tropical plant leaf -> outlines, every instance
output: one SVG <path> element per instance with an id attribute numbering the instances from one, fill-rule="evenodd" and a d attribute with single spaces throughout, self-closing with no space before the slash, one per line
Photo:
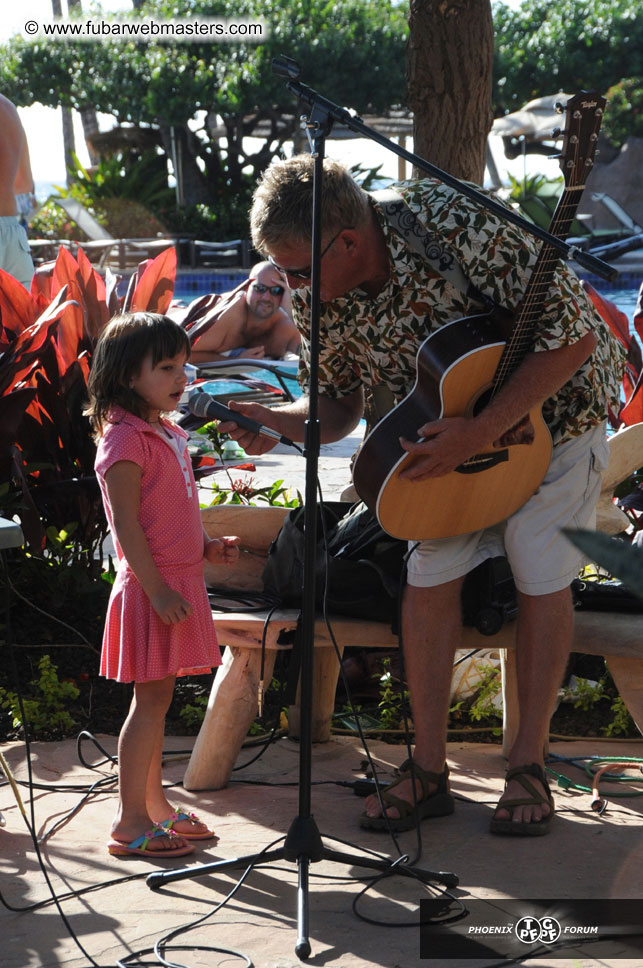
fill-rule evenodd
<path id="1" fill-rule="evenodd" d="M 73 543 L 86 550 L 103 542 L 107 527 L 94 471 L 95 447 L 88 419 L 84 416 L 89 370 L 96 341 L 108 319 L 122 308 L 117 291 L 118 277 L 108 273 L 107 286 L 80 248 L 76 258 L 62 246 L 55 261 L 38 269 L 29 294 L 9 275 L 0 272 L 0 506 L 19 516 L 28 547 L 39 552 L 46 547 L 46 529 L 58 530 L 75 522 Z M 132 278 L 129 293 L 133 306 L 164 313 L 171 303 L 177 256 L 172 247 L 152 261 L 140 264 Z"/>
<path id="2" fill-rule="evenodd" d="M 21 283 L 7 272 L 0 268 L 0 344 L 8 344 L 15 340 L 22 331 L 30 326 L 35 321 L 37 314 L 35 306 L 30 294 Z"/>
<path id="3" fill-rule="evenodd" d="M 169 309 L 173 293 L 176 274 L 177 261 L 175 248 L 173 246 L 164 250 L 152 260 L 148 261 L 133 292 L 131 302 L 130 311 L 146 311 L 163 314 Z"/>
<path id="4" fill-rule="evenodd" d="M 82 282 L 81 288 L 83 296 L 83 302 L 87 310 L 86 326 L 89 336 L 93 339 L 97 339 L 104 326 L 110 317 L 110 313 L 107 303 L 107 294 L 105 282 L 100 275 L 94 268 L 82 248 L 79 247 L 76 258 L 78 265 L 80 278 Z"/>
<path id="5" fill-rule="evenodd" d="M 31 285 L 31 295 L 34 300 L 38 299 L 43 301 L 45 307 L 52 301 L 52 280 L 56 262 L 55 260 L 40 264 L 35 270 Z M 59 252 L 63 247 L 61 246 Z"/>
<path id="6" fill-rule="evenodd" d="M 601 532 L 578 529 L 564 529 L 564 533 L 570 541 L 597 564 L 606 569 L 617 578 L 638 597 L 643 598 L 643 550 L 632 545 Z"/>

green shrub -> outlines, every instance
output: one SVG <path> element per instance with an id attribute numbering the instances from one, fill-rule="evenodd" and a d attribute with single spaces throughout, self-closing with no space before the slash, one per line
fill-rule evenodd
<path id="1" fill-rule="evenodd" d="M 59 681 L 56 667 L 48 655 L 44 655 L 38 663 L 39 679 L 30 681 L 32 695 L 24 695 L 22 705 L 27 726 L 32 738 L 50 739 L 65 735 L 77 724 L 65 706 L 77 699 L 80 693 L 75 684 L 69 681 Z M 13 718 L 13 727 L 18 728 L 24 725 L 18 694 L 0 687 L 0 705 L 5 709 L 9 710 Z"/>
<path id="2" fill-rule="evenodd" d="M 643 77 L 631 77 L 622 80 L 608 89 L 606 96 L 608 101 L 608 106 L 602 128 L 604 134 L 612 144 L 619 147 L 623 145 L 629 136 L 643 138 Z"/>

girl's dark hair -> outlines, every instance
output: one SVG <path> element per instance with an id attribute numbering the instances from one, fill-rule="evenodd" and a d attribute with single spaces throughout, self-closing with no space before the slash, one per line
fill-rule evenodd
<path id="1" fill-rule="evenodd" d="M 149 312 L 135 312 L 116 315 L 108 322 L 98 341 L 94 352 L 88 381 L 89 405 L 85 413 L 89 417 L 97 438 L 101 436 L 110 410 L 116 405 L 141 418 L 146 418 L 146 404 L 140 395 L 130 387 L 130 380 L 139 374 L 145 357 L 150 353 L 153 367 L 163 359 L 170 359 L 184 351 L 189 358 L 190 350 L 189 337 L 184 329 L 167 316 Z"/>

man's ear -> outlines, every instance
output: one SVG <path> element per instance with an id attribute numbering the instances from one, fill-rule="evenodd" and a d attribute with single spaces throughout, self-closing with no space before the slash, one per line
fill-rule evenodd
<path id="1" fill-rule="evenodd" d="M 351 229 L 350 228 L 342 231 L 338 239 L 340 245 L 346 253 L 356 248 L 354 247 L 359 247 L 359 235 L 355 229 Z"/>

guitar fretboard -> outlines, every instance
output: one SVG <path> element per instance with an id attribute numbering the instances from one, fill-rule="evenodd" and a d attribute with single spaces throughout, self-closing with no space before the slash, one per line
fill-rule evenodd
<path id="1" fill-rule="evenodd" d="M 604 98 L 594 92 L 582 92 L 567 103 L 567 122 L 562 163 L 565 184 L 549 227 L 549 233 L 561 239 L 567 238 L 583 192 L 587 178 L 592 167 L 598 134 L 606 102 Z M 535 332 L 560 257 L 556 246 L 543 242 L 523 298 L 517 310 L 517 318 L 494 377 L 491 395 L 495 394 L 522 362 L 533 346 Z"/>

